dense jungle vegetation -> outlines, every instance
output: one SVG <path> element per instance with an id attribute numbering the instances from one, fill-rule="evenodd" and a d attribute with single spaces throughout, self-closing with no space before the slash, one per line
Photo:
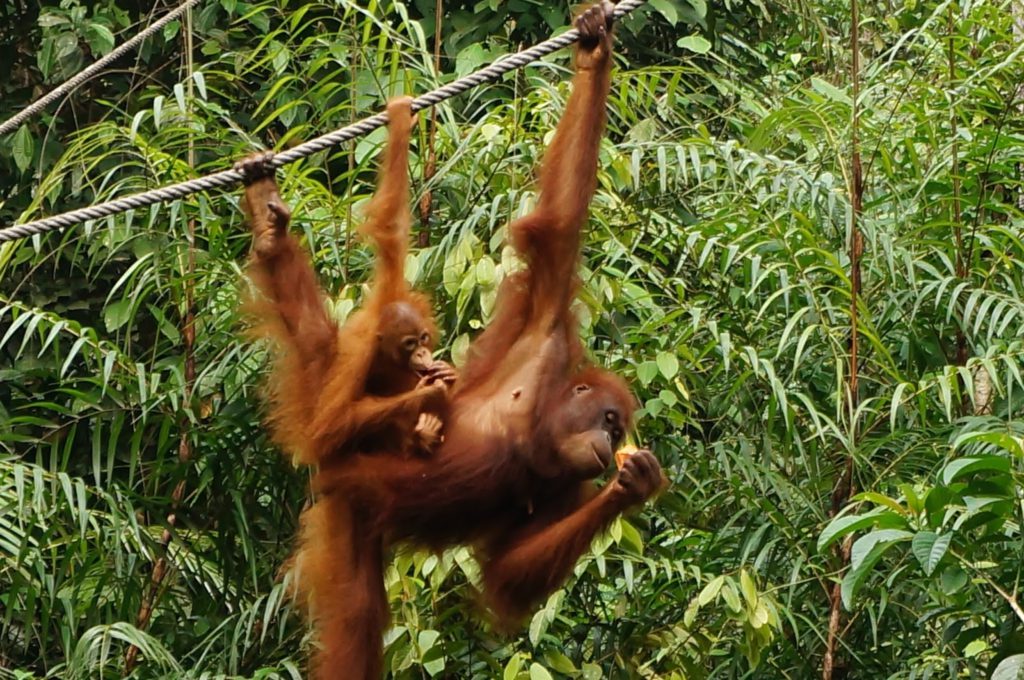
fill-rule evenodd
<path id="1" fill-rule="evenodd" d="M 395 678 L 1018 678 L 1024 674 L 1024 342 L 1024 1 L 652 0 L 620 25 L 607 139 L 585 249 L 580 321 L 595 359 L 630 379 L 642 405 L 638 435 L 661 459 L 673 486 L 657 503 L 617 523 L 519 634 L 499 635 L 479 615 L 472 590 L 479 571 L 466 552 L 396 554 L 386 573 L 394 623 L 386 638 L 386 664 Z M 310 636 L 286 597 L 282 572 L 310 480 L 271 446 L 259 420 L 267 348 L 245 339 L 237 301 L 249 239 L 233 192 L 204 194 L 0 247 L 0 678 L 295 678 L 301 675 Z M 133 54 L 0 140 L 0 227 L 216 171 L 258 147 L 284 148 L 376 112 L 390 94 L 424 92 L 567 27 L 571 6 L 542 0 L 206 0 Z M 432 293 L 443 330 L 442 351 L 458 362 L 492 310 L 496 286 L 511 264 L 502 226 L 530 205 L 534 167 L 568 94 L 569 55 L 568 50 L 437 107 L 436 134 L 422 113 L 411 171 L 420 212 L 409 276 Z M 175 6 L 171 0 L 0 0 L 0 121 L 7 118 Z M 340 319 L 358 303 L 371 259 L 352 228 L 372 189 L 381 131 L 282 169 L 279 179 Z"/>

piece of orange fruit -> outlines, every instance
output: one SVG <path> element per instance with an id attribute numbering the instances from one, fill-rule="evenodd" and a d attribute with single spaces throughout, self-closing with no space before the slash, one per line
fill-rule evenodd
<path id="1" fill-rule="evenodd" d="M 614 457 L 616 467 L 621 470 L 626 459 L 630 456 L 636 453 L 639 449 L 631 444 L 627 444 L 617 451 L 615 452 Z"/>

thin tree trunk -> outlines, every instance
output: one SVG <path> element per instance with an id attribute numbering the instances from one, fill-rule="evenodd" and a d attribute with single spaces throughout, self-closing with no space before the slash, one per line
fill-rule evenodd
<path id="1" fill-rule="evenodd" d="M 184 379 L 182 404 L 186 410 L 191 407 L 195 377 L 195 311 L 193 281 L 195 266 L 195 220 L 190 218 L 187 222 L 187 254 L 184 268 L 182 328 Z M 154 564 L 149 584 L 144 593 L 136 619 L 136 627 L 141 630 L 148 628 L 169 570 L 167 555 L 176 523 L 176 517 L 185 493 L 185 481 L 183 477 L 176 485 L 171 496 L 171 508 L 165 520 L 165 527 L 161 535 L 158 558 Z M 193 99 L 193 33 L 191 8 L 187 8 L 184 18 L 186 97 L 187 106 L 191 107 Z M 191 420 L 186 415 L 181 418 L 178 448 L 179 462 L 186 467 L 193 459 Z M 126 651 L 124 662 L 126 674 L 130 674 L 137 664 L 139 648 L 132 644 Z M 194 142 L 191 133 L 188 140 L 188 161 L 190 168 L 194 168 L 195 162 Z M 191 118 L 191 108 L 184 113 Z"/>
<path id="2" fill-rule="evenodd" d="M 353 206 L 352 196 L 355 184 L 354 179 L 356 140 L 352 139 L 348 144 L 347 164 L 348 169 L 346 208 L 345 246 L 342 269 L 342 274 L 345 281 L 349 281 L 349 265 L 352 242 Z M 357 69 L 356 60 L 361 54 L 360 50 L 354 49 L 350 62 L 350 109 L 349 124 L 353 124 L 356 119 L 356 112 L 357 90 L 356 86 L 357 76 Z M 353 17 L 353 24 L 352 35 L 356 34 L 356 19 Z"/>
<path id="3" fill-rule="evenodd" d="M 859 141 L 859 93 L 860 89 L 859 16 L 858 0 L 851 0 L 851 69 L 852 97 L 850 194 L 851 200 L 851 216 L 849 244 L 851 293 L 850 298 L 850 337 L 847 385 L 848 411 L 850 421 L 849 446 L 839 477 L 833 490 L 831 502 L 831 515 L 835 516 L 848 502 L 854 490 L 854 456 L 858 440 L 859 363 L 858 305 L 861 292 L 861 258 L 863 251 L 863 238 L 858 226 L 862 211 L 863 183 Z M 832 680 L 839 665 L 837 652 L 842 622 L 841 582 L 832 585 L 826 644 L 822 670 L 822 680 Z M 842 569 L 848 564 L 853 536 L 849 536 L 833 551 Z"/>
<path id="4" fill-rule="evenodd" d="M 952 180 L 953 196 L 950 218 L 953 229 L 956 253 L 955 258 L 956 277 L 962 281 L 967 278 L 966 254 L 964 248 L 961 202 L 961 182 L 959 161 L 958 124 L 956 108 L 951 98 L 950 109 L 951 157 L 950 175 Z M 955 86 L 956 77 L 954 7 L 951 2 L 947 10 L 948 56 L 948 88 L 952 91 Z M 962 327 L 958 327 L 956 333 L 956 352 L 955 363 L 959 366 L 967 365 L 967 348 L 966 337 Z"/>
<path id="5" fill-rule="evenodd" d="M 1013 22 L 1013 35 L 1018 43 L 1024 42 L 1024 0 L 1015 0 L 1011 5 L 1011 10 Z M 1024 164 L 1018 164 L 1018 177 L 1022 180 L 1020 184 L 1022 188 L 1018 190 L 1017 202 L 1019 209 L 1024 210 Z M 1024 81 L 1018 85 L 1016 99 L 1019 103 L 1018 108 L 1019 113 L 1024 114 Z"/>
<path id="6" fill-rule="evenodd" d="M 436 172 L 436 150 L 435 143 L 437 123 L 437 106 L 431 108 L 430 121 L 427 143 L 428 152 L 424 170 L 423 182 L 426 187 L 420 201 L 419 210 L 421 223 L 417 241 L 419 247 L 425 247 L 429 245 L 430 239 L 430 223 L 433 207 L 430 183 Z M 435 78 L 440 72 L 440 61 L 442 37 L 443 0 L 436 0 L 435 12 L 434 59 L 434 70 Z"/>

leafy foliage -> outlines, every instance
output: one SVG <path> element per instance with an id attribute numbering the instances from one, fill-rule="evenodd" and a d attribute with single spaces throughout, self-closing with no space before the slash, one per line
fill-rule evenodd
<path id="1" fill-rule="evenodd" d="M 848 677 L 1017 677 L 1022 667 L 1024 611 L 1019 601 L 1024 430 L 1021 405 L 1024 268 L 1021 168 L 1024 163 L 1024 45 L 1011 24 L 1020 4 L 914 2 L 864 5 L 859 133 L 866 181 L 860 227 L 865 243 L 856 329 L 861 343 L 856 410 L 847 391 L 852 290 L 849 254 L 852 101 L 848 4 L 741 1 L 714 7 L 699 0 L 658 0 L 625 23 L 585 261 L 581 319 L 598 360 L 629 378 L 641 399 L 640 439 L 652 443 L 674 485 L 653 509 L 617 523 L 519 635 L 500 636 L 477 615 L 471 593 L 479 571 L 465 552 L 396 554 L 386 575 L 395 621 L 387 639 L 388 664 L 395 677 L 812 677 L 820 672 L 832 583 L 841 582 L 845 617 L 840 654 Z M 307 639 L 286 598 L 286 561 L 307 481 L 271 448 L 258 422 L 264 349 L 244 339 L 236 308 L 247 239 L 231 194 L 200 196 L 0 248 L 0 656 L 3 676 L 122 677 L 129 646 L 141 650 L 131 677 L 299 677 Z M 258 145 L 286 146 L 375 111 L 391 93 L 424 91 L 563 26 L 569 7 L 536 1 L 443 3 L 441 73 L 432 66 L 434 2 L 310 2 L 221 0 L 204 4 L 138 55 L 0 142 L 0 221 L 26 219 L 217 170 Z M 408 268 L 418 285 L 434 290 L 447 347 L 457 361 L 490 314 L 497 285 L 513 264 L 501 227 L 530 204 L 531 171 L 567 96 L 568 57 L 562 54 L 438 108 L 436 176 L 423 180 L 430 141 L 422 124 L 412 171 L 418 191 L 432 191 L 434 213 Z M 2 116 L 130 35 L 152 4 L 0 1 L 0 52 L 11 76 L 0 84 Z M 357 304 L 370 259 L 351 231 L 372 185 L 381 133 L 285 168 L 282 186 L 341 318 Z M 854 502 L 833 518 L 830 499 L 846 455 L 855 460 Z M 852 539 L 850 565 L 837 561 L 831 548 Z"/>

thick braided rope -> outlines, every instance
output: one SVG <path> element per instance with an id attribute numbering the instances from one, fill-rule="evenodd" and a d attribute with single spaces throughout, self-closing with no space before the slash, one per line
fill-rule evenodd
<path id="1" fill-rule="evenodd" d="M 0 243 L 16 240 L 161 202 L 170 201 L 198 192 L 237 184 L 242 181 L 242 174 L 232 168 L 202 177 L 132 195 L 23 224 L 0 229 Z M 545 41 L 523 51 L 503 57 L 484 68 L 414 99 L 412 106 L 413 111 L 435 105 L 481 84 L 495 80 L 505 73 L 522 67 L 544 56 L 576 42 L 579 38 L 578 30 L 572 29 L 563 34 Z M 386 113 L 378 113 L 355 123 L 311 140 L 275 155 L 273 161 L 274 168 L 294 162 L 330 147 L 368 133 L 387 124 Z M 647 0 L 623 0 L 615 8 L 614 17 L 619 18 L 644 4 Z"/>
<path id="2" fill-rule="evenodd" d="M 17 129 L 23 122 L 43 109 L 49 104 L 64 96 L 104 69 L 108 65 L 138 47 L 143 41 L 180 16 L 189 8 L 199 2 L 199 0 L 186 0 L 181 5 L 151 24 L 132 38 L 117 47 L 108 54 L 98 60 L 40 98 L 7 120 L 0 124 L 0 136 Z"/>

